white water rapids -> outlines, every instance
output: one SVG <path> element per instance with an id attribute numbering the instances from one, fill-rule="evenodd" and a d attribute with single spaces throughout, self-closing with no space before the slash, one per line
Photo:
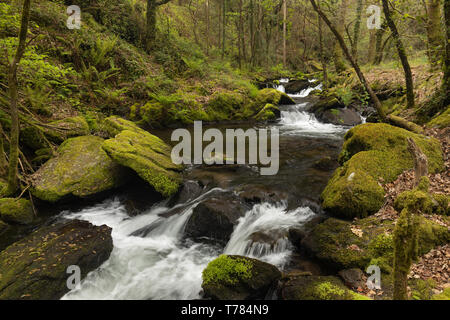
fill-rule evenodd
<path id="1" fill-rule="evenodd" d="M 238 222 L 225 249 L 209 244 L 197 243 L 184 239 L 184 228 L 196 205 L 206 198 L 213 192 L 221 192 L 226 190 L 216 188 L 187 203 L 181 204 L 181 212 L 164 219 L 159 215 L 171 209 L 164 206 L 164 202 L 137 216 L 131 217 L 127 214 L 124 205 L 117 199 L 111 199 L 78 212 L 62 212 L 61 218 L 86 220 L 97 226 L 105 224 L 112 228 L 112 235 L 114 247 L 110 257 L 101 267 L 88 274 L 78 287 L 65 295 L 64 299 L 200 299 L 202 272 L 208 263 L 223 253 L 242 255 L 257 258 L 282 268 L 288 263 L 293 252 L 292 245 L 287 238 L 288 230 L 293 227 L 299 227 L 314 216 L 313 210 L 306 207 L 300 207 L 288 212 L 286 203 L 272 204 L 264 203 L 253 206 Z M 304 110 L 306 104 L 297 104 L 282 112 L 279 126 L 281 134 L 332 138 L 346 131 L 343 127 L 320 123 L 314 116 Z M 293 97 L 306 96 L 313 90 L 322 88 L 318 86 L 306 90 Z M 148 232 L 139 233 L 144 227 Z M 281 84 L 279 90 L 285 91 Z"/>

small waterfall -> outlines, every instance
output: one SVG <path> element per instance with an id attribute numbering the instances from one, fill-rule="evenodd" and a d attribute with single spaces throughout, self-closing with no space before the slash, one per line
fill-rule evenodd
<path id="1" fill-rule="evenodd" d="M 294 226 L 300 226 L 316 214 L 309 208 L 300 207 L 292 211 L 287 211 L 287 204 L 281 204 L 274 205 L 272 204 L 264 203 L 256 205 L 241 218 L 232 235 L 225 249 L 225 254 L 231 254 L 242 255 L 257 258 L 263 261 L 282 267 L 287 263 L 293 250 L 292 245 L 288 239 L 288 229 Z"/>

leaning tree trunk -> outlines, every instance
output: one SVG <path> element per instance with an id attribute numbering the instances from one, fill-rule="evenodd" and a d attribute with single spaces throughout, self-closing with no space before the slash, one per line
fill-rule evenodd
<path id="1" fill-rule="evenodd" d="M 414 97 L 414 92 L 413 79 L 411 70 L 403 43 L 401 40 L 398 30 L 391 16 L 389 5 L 389 0 L 382 0 L 384 13 L 386 18 L 387 23 L 392 33 L 392 35 L 395 41 L 398 53 L 400 59 L 404 70 L 405 76 L 407 95 L 407 102 L 408 108 L 414 108 L 415 104 Z"/>
<path id="2" fill-rule="evenodd" d="M 428 0 L 427 7 L 428 16 L 427 21 L 428 52 L 429 61 L 432 70 L 435 70 L 439 68 L 439 63 L 441 59 L 442 55 L 440 54 L 443 43 L 443 40 L 441 26 L 441 0 Z"/>
<path id="3" fill-rule="evenodd" d="M 361 83 L 369 94 L 374 104 L 378 114 L 382 121 L 386 123 L 386 115 L 382 108 L 381 102 L 380 101 L 370 86 L 360 68 L 358 64 L 353 57 L 350 52 L 342 36 L 333 25 L 328 18 L 318 6 L 315 0 L 310 0 L 311 3 L 314 9 L 320 16 L 335 36 L 349 62 L 350 62 L 356 73 Z"/>
<path id="4" fill-rule="evenodd" d="M 18 99 L 18 90 L 17 69 L 26 48 L 26 42 L 30 13 L 31 0 L 25 0 L 23 4 L 22 18 L 19 36 L 19 44 L 15 55 L 9 66 L 8 80 L 10 100 L 11 131 L 8 173 L 8 187 L 2 192 L 4 196 L 8 196 L 14 194 L 18 187 L 18 169 L 19 147 L 19 122 Z"/>

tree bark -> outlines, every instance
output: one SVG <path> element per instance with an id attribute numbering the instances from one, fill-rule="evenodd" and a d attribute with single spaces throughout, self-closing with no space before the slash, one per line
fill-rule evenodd
<path id="1" fill-rule="evenodd" d="M 442 56 L 441 53 L 443 42 L 441 27 L 441 0 L 427 0 L 427 10 L 428 14 L 427 21 L 428 52 L 429 61 L 432 70 L 435 70 L 439 68 L 439 62 Z"/>
<path id="2" fill-rule="evenodd" d="M 349 0 L 342 0 L 340 7 L 339 6 L 336 24 L 336 29 L 340 35 L 344 34 L 345 30 L 345 23 L 347 7 L 347 1 Z M 345 71 L 346 67 L 345 61 L 344 61 L 342 49 L 339 43 L 339 41 L 336 41 L 334 47 L 334 57 L 335 71 L 338 73 Z"/>
<path id="3" fill-rule="evenodd" d="M 10 102 L 11 130 L 9 159 L 8 174 L 8 186 L 3 192 L 4 197 L 14 194 L 18 187 L 18 168 L 19 146 L 19 124 L 18 97 L 18 90 L 17 69 L 25 51 L 26 47 L 26 42 L 30 13 L 31 0 L 24 0 L 19 38 L 19 44 L 16 53 L 11 62 L 9 67 L 8 82 L 9 86 Z"/>
<path id="4" fill-rule="evenodd" d="M 382 108 L 382 106 L 378 98 L 368 83 L 357 62 L 353 58 L 342 36 L 333 25 L 326 15 L 322 11 L 316 4 L 315 0 L 310 0 L 311 3 L 314 9 L 320 16 L 335 36 L 338 42 L 341 46 L 342 50 L 354 69 L 357 74 L 360 81 L 366 90 L 369 94 L 374 104 L 378 114 L 382 121 L 386 122 L 386 115 Z"/>
<path id="5" fill-rule="evenodd" d="M 322 20 L 319 14 L 318 15 L 318 19 L 319 37 L 320 59 L 321 61 L 323 72 L 323 84 L 325 89 L 329 88 L 328 87 L 328 79 L 327 66 L 325 61 L 325 57 L 323 45 L 323 35 Z M 320 9 L 320 5 L 319 3 L 319 7 Z"/>
<path id="6" fill-rule="evenodd" d="M 283 66 L 286 67 L 286 46 L 287 28 L 287 5 L 286 0 L 283 0 Z"/>
<path id="7" fill-rule="evenodd" d="M 147 52 L 151 52 L 154 47 L 156 39 L 156 13 L 157 7 L 167 3 L 171 0 L 147 0 L 146 24 L 146 31 L 145 40 L 146 38 L 145 48 Z"/>
<path id="8" fill-rule="evenodd" d="M 450 46 L 450 1 L 445 0 L 444 5 L 445 29 L 446 29 L 445 34 L 446 35 L 445 48 L 443 60 L 444 60 L 443 67 L 444 74 L 443 81 L 443 91 L 446 105 L 450 104 Z"/>
<path id="9" fill-rule="evenodd" d="M 360 33 L 361 22 L 362 14 L 363 0 L 358 0 L 357 4 L 356 17 L 356 23 L 355 21 L 353 40 L 352 54 L 356 61 L 358 60 L 358 45 Z"/>
<path id="10" fill-rule="evenodd" d="M 398 53 L 400 59 L 404 70 L 405 76 L 407 95 L 407 104 L 408 108 L 414 108 L 415 104 L 414 90 L 413 79 L 411 70 L 403 43 L 401 39 L 397 28 L 392 18 L 389 6 L 389 0 L 382 0 L 384 13 L 386 18 L 387 23 L 392 33 L 392 35 L 396 44 L 397 49 Z"/>

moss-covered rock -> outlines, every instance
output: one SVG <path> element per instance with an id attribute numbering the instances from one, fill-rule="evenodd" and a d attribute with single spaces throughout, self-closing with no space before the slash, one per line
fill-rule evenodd
<path id="1" fill-rule="evenodd" d="M 239 256 L 231 256 L 223 255 L 218 258 L 210 262 L 207 267 L 203 272 L 203 280 L 202 287 L 206 297 L 218 300 L 239 300 L 264 299 L 270 289 L 275 287 L 281 277 L 281 272 L 274 266 L 258 260 Z"/>
<path id="2" fill-rule="evenodd" d="M 450 288 L 446 288 L 442 293 L 432 296 L 432 300 L 450 300 Z"/>
<path id="3" fill-rule="evenodd" d="M 445 128 L 450 127 L 450 107 L 447 107 L 447 109 L 439 115 L 432 119 L 427 125 L 428 127 L 435 128 Z"/>
<path id="4" fill-rule="evenodd" d="M 246 101 L 245 96 L 238 92 L 232 91 L 220 91 L 213 94 L 208 103 L 207 108 L 207 112 L 210 117 L 210 120 L 229 120 L 234 118 L 235 114 L 239 112 L 243 107 Z"/>
<path id="5" fill-rule="evenodd" d="M 338 168 L 322 193 L 323 206 L 325 210 L 336 216 L 345 218 L 364 217 L 378 211 L 384 203 L 384 191 L 378 181 L 392 182 L 405 170 L 413 168 L 413 159 L 408 149 L 407 137 L 411 137 L 428 157 L 429 172 L 434 173 L 443 170 L 443 157 L 439 142 L 435 139 L 416 134 L 402 129 L 385 124 L 363 124 L 352 129 L 345 135 L 345 142 L 339 160 L 342 166 Z"/>
<path id="6" fill-rule="evenodd" d="M 0 234 L 1 234 L 8 229 L 8 224 L 6 223 L 1 220 L 0 221 Z"/>
<path id="7" fill-rule="evenodd" d="M 33 176 L 32 194 L 43 201 L 55 202 L 70 195 L 81 197 L 87 197 L 119 186 L 126 181 L 126 171 L 112 160 L 109 157 L 102 148 L 103 138 L 92 136 L 85 136 L 68 139 L 58 148 L 56 157 L 51 159 L 42 166 Z"/>
<path id="8" fill-rule="evenodd" d="M 282 92 L 275 89 L 267 88 L 259 91 L 257 96 L 256 99 L 256 104 L 260 106 L 264 106 L 267 104 L 272 104 L 277 106 L 280 105 L 294 105 L 295 101 L 290 97 L 286 94 Z"/>
<path id="9" fill-rule="evenodd" d="M 303 274 L 291 274 L 285 278 L 281 290 L 281 297 L 285 300 L 371 300 L 370 298 L 356 293 L 350 290 L 343 284 L 341 280 L 333 276 L 314 276 Z"/>
<path id="10" fill-rule="evenodd" d="M 128 167 L 135 171 L 142 179 L 146 181 L 158 192 L 167 197 L 175 193 L 178 189 L 181 183 L 181 174 L 182 166 L 174 164 L 171 159 L 171 149 L 161 139 L 138 127 L 131 122 L 126 120 L 120 121 L 122 127 L 127 129 L 122 131 L 112 139 L 106 140 L 103 144 L 103 148 L 114 161 L 123 166 Z"/>
<path id="11" fill-rule="evenodd" d="M 277 107 L 272 104 L 266 104 L 264 108 L 255 116 L 254 117 L 255 120 L 260 121 L 266 121 L 275 120 L 280 117 L 281 113 L 278 107 Z"/>
<path id="12" fill-rule="evenodd" d="M 20 131 L 20 142 L 21 144 L 26 146 L 32 150 L 34 151 L 37 150 L 49 147 L 48 143 L 45 139 L 45 136 L 43 130 L 37 127 L 31 126 L 25 126 L 27 127 L 23 127 Z"/>
<path id="13" fill-rule="evenodd" d="M 392 235 L 395 225 L 393 221 L 387 220 L 382 221 L 375 217 L 369 217 L 364 219 L 358 220 L 352 223 L 341 220 L 330 218 L 318 225 L 302 240 L 301 244 L 297 244 L 300 248 L 304 248 L 310 254 L 329 266 L 338 270 L 354 268 L 359 268 L 364 270 L 370 265 L 378 265 L 383 272 L 391 273 L 393 264 L 393 239 Z M 450 231 L 446 228 L 420 215 L 418 229 L 418 251 L 419 255 L 423 255 L 437 246 L 446 244 L 450 242 Z"/>
<path id="14" fill-rule="evenodd" d="M 138 132 L 144 131 L 138 125 L 133 122 L 124 119 L 117 116 L 112 116 L 103 120 L 103 131 L 104 129 L 111 139 L 121 132 L 125 130 L 128 130 Z"/>
<path id="15" fill-rule="evenodd" d="M 28 224 L 32 222 L 34 218 L 34 214 L 31 202 L 29 200 L 25 199 L 4 198 L 0 200 L 0 218 L 4 221 L 10 223 L 24 224 Z"/>
<path id="16" fill-rule="evenodd" d="M 67 284 L 68 275 L 67 268 L 74 265 L 79 267 L 82 279 L 91 271 L 97 268 L 109 257 L 113 247 L 111 235 L 111 228 L 104 226 L 98 227 L 84 221 L 73 220 L 69 222 L 43 227 L 21 240 L 8 247 L 0 253 L 0 300 L 17 299 L 59 299 L 68 291 Z"/>
<path id="17" fill-rule="evenodd" d="M 433 194 L 432 197 L 435 201 L 435 203 L 433 203 L 433 212 L 440 215 L 450 216 L 450 197 L 449 195 L 439 194 Z"/>
<path id="18" fill-rule="evenodd" d="M 45 128 L 44 132 L 50 141 L 57 143 L 61 143 L 69 138 L 88 135 L 90 134 L 89 126 L 85 118 L 81 116 L 77 116 L 75 117 L 71 117 L 49 123 L 49 127 L 50 126 L 55 128 Z"/>

